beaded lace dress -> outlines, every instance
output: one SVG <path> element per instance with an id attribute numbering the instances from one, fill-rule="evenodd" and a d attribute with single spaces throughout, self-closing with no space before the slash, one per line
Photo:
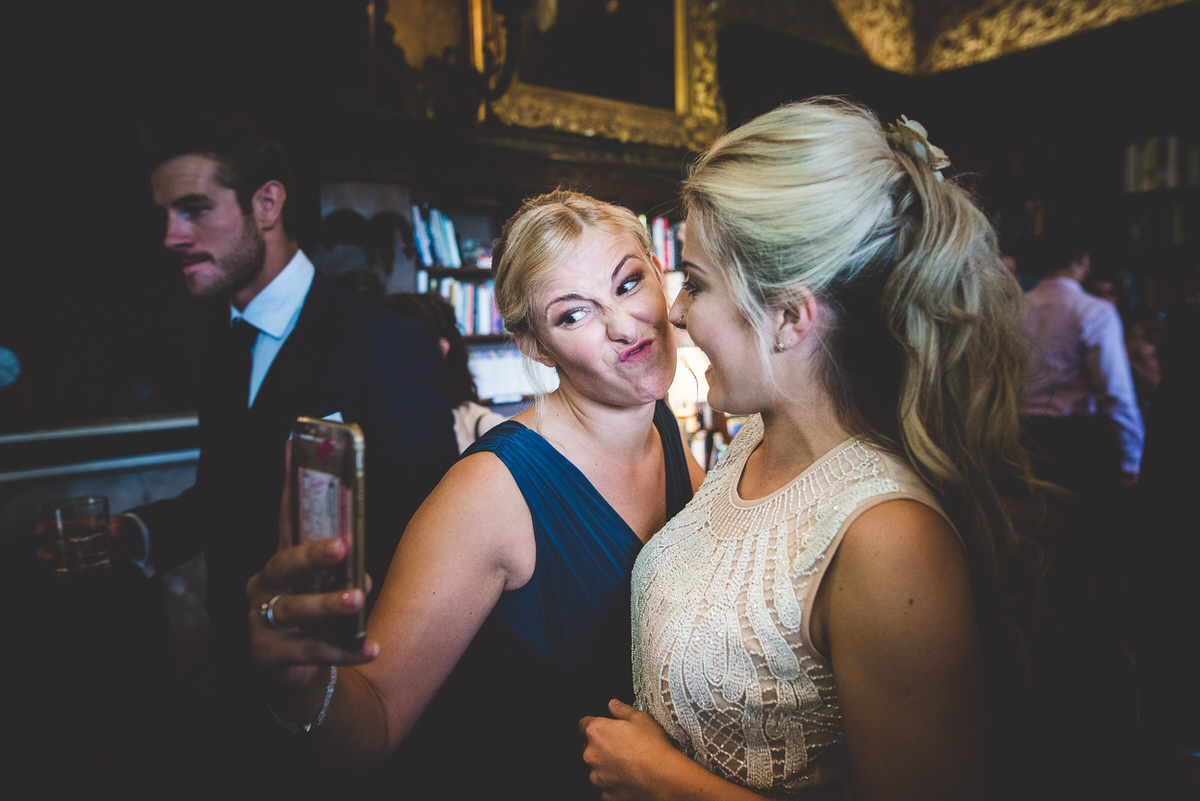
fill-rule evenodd
<path id="1" fill-rule="evenodd" d="M 847 527 L 859 514 L 886 500 L 908 497 L 938 509 L 934 499 L 905 464 L 854 439 L 841 444 L 775 494 L 752 502 L 739 499 L 736 488 L 747 458 L 762 439 L 762 421 L 756 414 L 747 421 L 691 502 L 644 546 L 632 572 L 633 677 L 638 707 L 651 714 L 684 752 L 715 774 L 766 795 L 785 797 L 807 788 L 839 785 L 849 776 L 840 709 L 830 666 L 811 644 L 809 622 L 817 586 Z"/>

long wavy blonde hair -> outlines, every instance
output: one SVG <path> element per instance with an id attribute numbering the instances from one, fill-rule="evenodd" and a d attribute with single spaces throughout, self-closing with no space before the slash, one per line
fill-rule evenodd
<path id="1" fill-rule="evenodd" d="M 1020 435 L 1019 409 L 1026 361 L 1021 288 L 1000 259 L 995 231 L 964 187 L 942 180 L 927 163 L 892 145 L 872 111 L 842 99 L 825 97 L 779 107 L 725 135 L 691 165 L 681 193 L 690 236 L 696 236 L 726 280 L 745 319 L 758 328 L 764 363 L 771 343 L 767 311 L 788 306 L 802 289 L 813 294 L 832 318 L 821 330 L 823 357 L 817 370 L 846 430 L 906 459 L 942 502 L 967 544 L 977 598 L 984 621 L 1008 622 L 1028 590 L 1041 552 L 1013 525 L 1012 499 L 1029 497 L 1037 488 Z"/>

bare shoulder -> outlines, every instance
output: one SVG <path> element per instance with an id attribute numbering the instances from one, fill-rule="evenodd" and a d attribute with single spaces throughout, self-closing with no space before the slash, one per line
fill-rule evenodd
<path id="1" fill-rule="evenodd" d="M 500 458 L 493 453 L 482 451 L 460 458 L 448 471 L 437 489 L 450 491 L 457 495 L 469 494 L 463 491 L 469 489 L 478 496 L 492 500 L 508 495 L 514 495 L 520 499 L 520 491 L 507 467 Z"/>
<path id="2" fill-rule="evenodd" d="M 904 642 L 954 641 L 972 648 L 975 635 L 974 609 L 968 560 L 957 534 L 941 515 L 924 504 L 910 500 L 890 500 L 868 510 L 850 525 L 826 577 L 824 612 L 829 625 L 828 636 L 833 641 L 857 640 L 864 655 L 874 652 L 883 658 Z"/>
<path id="3" fill-rule="evenodd" d="M 464 457 L 454 464 L 414 516 L 401 539 L 401 550 L 407 544 L 410 550 L 455 552 L 474 562 L 484 561 L 501 565 L 508 577 L 506 589 L 522 585 L 532 572 L 535 548 L 531 515 L 522 493 L 505 464 L 493 453 L 481 452 Z"/>
<path id="4" fill-rule="evenodd" d="M 865 512 L 852 523 L 838 551 L 841 572 L 854 574 L 872 582 L 903 583 L 916 579 L 928 579 L 946 573 L 967 572 L 966 554 L 958 535 L 942 515 L 919 501 L 901 499 L 885 501 Z"/>

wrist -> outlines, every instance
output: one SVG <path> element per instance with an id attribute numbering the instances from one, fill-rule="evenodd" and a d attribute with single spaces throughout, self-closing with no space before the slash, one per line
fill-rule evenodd
<path id="1" fill-rule="evenodd" d="M 306 700 L 318 695 L 317 686 L 323 689 L 329 674 L 327 667 L 315 665 L 299 665 L 286 667 L 264 667 L 262 673 L 264 690 L 269 703 L 277 707 L 303 706 Z"/>
<path id="2" fill-rule="evenodd" d="M 336 665 L 330 665 L 328 669 L 314 668 L 309 680 L 302 689 L 283 698 L 267 696 L 267 706 L 277 724 L 294 734 L 307 734 L 324 722 L 337 683 L 338 671 Z"/>

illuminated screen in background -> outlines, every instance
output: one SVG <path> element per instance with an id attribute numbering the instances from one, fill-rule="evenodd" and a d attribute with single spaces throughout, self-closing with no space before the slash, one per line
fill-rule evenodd
<path id="1" fill-rule="evenodd" d="M 499 344 L 494 346 L 484 345 L 471 345 L 468 366 L 476 382 L 479 398 L 494 403 L 514 403 L 541 393 L 551 392 L 558 387 L 558 377 L 553 369 L 532 361 L 511 345 Z"/>

